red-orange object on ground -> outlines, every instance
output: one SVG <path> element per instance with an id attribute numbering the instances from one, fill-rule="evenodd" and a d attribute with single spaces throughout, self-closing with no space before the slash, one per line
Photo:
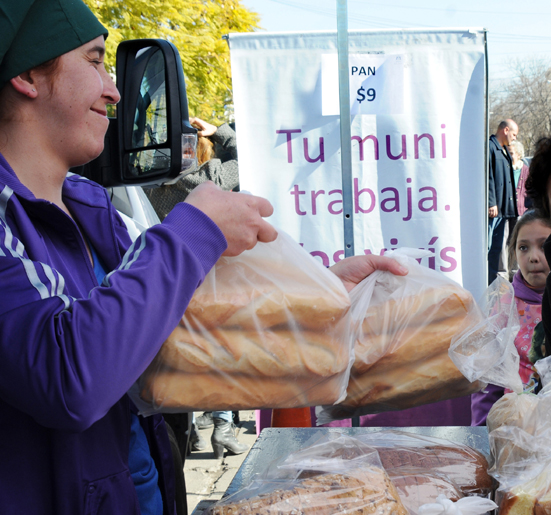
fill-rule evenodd
<path id="1" fill-rule="evenodd" d="M 272 409 L 272 427 L 312 427 L 311 412 L 309 407 L 304 408 L 298 408 L 276 409 Z"/>

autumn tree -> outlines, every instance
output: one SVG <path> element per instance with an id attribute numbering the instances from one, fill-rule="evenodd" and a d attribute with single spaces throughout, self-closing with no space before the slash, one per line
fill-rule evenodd
<path id="1" fill-rule="evenodd" d="M 523 144 L 527 155 L 531 155 L 535 144 L 540 137 L 546 135 L 551 135 L 551 70 L 550 63 L 542 60 L 533 60 L 526 62 L 518 62 L 514 67 L 514 78 L 508 83 L 501 87 L 501 92 L 495 92 L 491 95 L 490 120 L 490 133 L 495 133 L 499 122 L 511 117 L 519 126 L 519 134 L 518 138 Z"/>
<path id="2" fill-rule="evenodd" d="M 114 71 L 116 48 L 120 41 L 129 39 L 152 38 L 165 39 L 172 42 L 178 49 L 182 60 L 187 89 L 190 116 L 197 116 L 218 125 L 227 120 L 227 111 L 232 102 L 231 74 L 229 48 L 222 36 L 235 32 L 251 32 L 258 28 L 259 18 L 257 14 L 247 9 L 237 0 L 124 0 L 85 0 L 101 21 L 109 30 L 109 36 L 106 43 L 107 50 L 106 63 L 110 71 Z"/>

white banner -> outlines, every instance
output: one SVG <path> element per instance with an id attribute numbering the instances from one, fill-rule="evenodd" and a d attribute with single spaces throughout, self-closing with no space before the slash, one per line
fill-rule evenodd
<path id="1" fill-rule="evenodd" d="M 349 31 L 349 63 L 355 254 L 384 254 L 386 250 L 402 247 L 426 248 L 434 255 L 426 259 L 425 265 L 448 274 L 479 298 L 485 288 L 487 260 L 486 236 L 485 117 L 485 47 L 483 30 L 454 30 Z M 276 210 L 270 221 L 287 232 L 327 266 L 344 258 L 337 51 L 337 32 L 316 32 L 312 33 L 233 34 L 229 36 L 241 188 L 269 199 Z"/>

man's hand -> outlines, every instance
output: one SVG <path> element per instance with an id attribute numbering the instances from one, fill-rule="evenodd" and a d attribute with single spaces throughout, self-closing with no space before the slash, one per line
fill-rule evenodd
<path id="1" fill-rule="evenodd" d="M 404 276 L 408 274 L 408 269 L 399 264 L 397 261 L 391 258 L 377 255 L 367 255 L 363 256 L 353 256 L 340 261 L 329 269 L 339 277 L 348 291 L 350 291 L 366 277 L 370 275 L 376 270 L 388 271 L 396 275 Z"/>
<path id="2" fill-rule="evenodd" d="M 275 240 L 277 236 L 277 230 L 262 218 L 272 216 L 273 208 L 269 201 L 263 198 L 247 194 L 224 191 L 209 180 L 195 188 L 188 196 L 185 201 L 203 212 L 216 223 L 226 238 L 228 246 L 223 255 L 230 256 L 235 256 L 254 247 L 258 241 L 267 242 Z"/>
<path id="3" fill-rule="evenodd" d="M 200 136 L 207 137 L 211 136 L 216 133 L 217 127 L 213 125 L 198 118 L 191 118 L 189 121 L 192 126 L 199 129 L 198 134 Z"/>
<path id="4" fill-rule="evenodd" d="M 494 218 L 498 216 L 498 209 L 497 205 L 489 208 L 489 218 Z"/>

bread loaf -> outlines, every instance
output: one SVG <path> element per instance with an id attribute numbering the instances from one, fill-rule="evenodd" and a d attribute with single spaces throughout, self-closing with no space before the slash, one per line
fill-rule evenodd
<path id="1" fill-rule="evenodd" d="M 465 317 L 470 311 L 474 303 L 474 299 L 468 291 L 452 282 L 441 287 L 431 287 L 421 288 L 412 295 L 401 296 L 397 298 L 386 298 L 381 294 L 382 301 L 370 306 L 365 315 L 362 325 L 364 336 L 367 340 L 371 336 L 375 336 L 383 334 L 394 334 L 399 328 L 420 326 L 456 317 Z"/>
<path id="2" fill-rule="evenodd" d="M 480 495 L 485 496 L 491 493 L 496 485 L 495 481 L 488 473 L 488 464 L 485 456 L 473 449 L 465 446 L 455 446 L 435 445 L 424 447 L 410 447 L 402 446 L 394 448 L 390 447 L 376 447 L 383 466 L 386 470 L 394 470 L 393 475 L 399 474 L 401 467 L 415 467 L 444 475 L 461 489 L 462 495 Z"/>
<path id="3" fill-rule="evenodd" d="M 472 315 L 473 299 L 470 293 L 458 286 L 451 285 L 447 288 L 427 288 L 418 295 L 407 296 L 399 300 L 393 298 L 369 308 L 362 324 L 362 330 L 355 346 L 355 357 L 348 386 L 346 399 L 336 406 L 329 406 L 323 409 L 333 419 L 348 418 L 365 414 L 404 409 L 471 394 L 481 389 L 484 385 L 478 382 L 469 382 L 450 359 L 448 353 L 452 339 L 478 320 L 478 315 Z"/>
<path id="4" fill-rule="evenodd" d="M 270 260 L 264 256 L 257 258 L 253 255 L 246 255 L 241 258 L 221 258 L 195 293 L 184 315 L 184 319 L 193 329 L 233 328 L 248 330 L 261 330 L 277 326 L 284 326 L 288 329 L 296 329 L 302 327 L 319 331 L 332 327 L 349 311 L 350 299 L 340 280 L 333 274 L 325 269 L 312 266 L 306 271 L 279 259 Z"/>
<path id="5" fill-rule="evenodd" d="M 484 385 L 477 382 L 471 383 L 460 372 L 448 356 L 447 349 L 443 346 L 439 354 L 422 361 L 416 361 L 413 354 L 409 363 L 405 356 L 396 360 L 403 363 L 392 368 L 392 355 L 380 372 L 376 363 L 365 372 L 357 372 L 356 362 L 352 370 L 348 386 L 346 399 L 337 405 L 327 408 L 335 418 L 349 418 L 354 414 L 376 413 L 403 409 L 431 403 L 446 399 L 464 396 L 480 390 Z M 400 354 L 403 350 L 398 350 L 396 354 Z"/>
<path id="6" fill-rule="evenodd" d="M 507 393 L 494 403 L 488 414 L 486 423 L 489 433 L 502 426 L 512 426 L 520 428 L 533 435 L 535 430 L 534 424 L 535 420 L 530 415 L 534 413 L 539 400 L 538 396 L 526 393 L 521 395 L 514 393 Z"/>
<path id="7" fill-rule="evenodd" d="M 330 334 L 303 330 L 299 333 L 284 330 L 278 331 L 213 330 L 204 334 L 190 331 L 180 325 L 174 330 L 160 350 L 159 358 L 173 369 L 193 373 L 203 373 L 211 370 L 259 377 L 282 377 L 315 376 L 328 377 L 347 368 L 350 358 L 344 346 Z"/>
<path id="8" fill-rule="evenodd" d="M 283 377 L 251 376 L 235 373 L 223 373 L 213 370 L 202 373 L 187 373 L 161 367 L 153 373 L 145 374 L 140 380 L 141 398 L 155 409 L 161 409 L 165 412 L 195 411 L 199 410 L 214 411 L 272 408 L 287 408 L 319 405 L 338 401 L 339 394 L 346 386 L 346 376 L 339 374 L 313 380 L 312 376 Z"/>
<path id="9" fill-rule="evenodd" d="M 530 480 L 518 484 L 505 493 L 499 505 L 499 511 L 500 515 L 546 515 L 550 514 L 551 482 L 551 476 L 545 469 Z"/>
<path id="10" fill-rule="evenodd" d="M 210 507 L 207 513 L 211 515 L 249 514 L 264 515 L 334 515 L 338 514 L 357 515 L 407 515 L 407 511 L 403 505 L 395 488 L 383 469 L 374 467 L 360 469 L 355 469 L 342 474 L 324 474 L 311 478 L 297 481 L 296 486 L 288 489 L 279 489 L 269 493 L 238 501 L 224 500 Z"/>

